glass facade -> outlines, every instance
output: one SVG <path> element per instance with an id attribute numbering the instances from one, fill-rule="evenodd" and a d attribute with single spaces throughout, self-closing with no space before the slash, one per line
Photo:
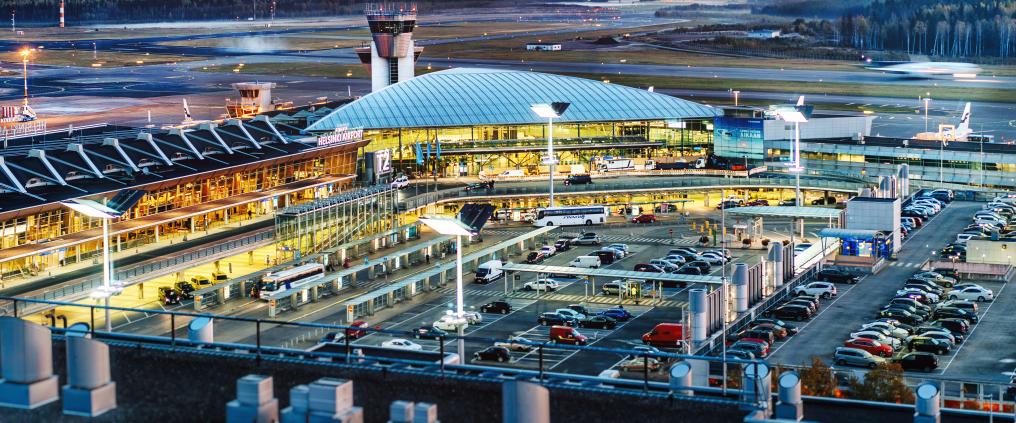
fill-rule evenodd
<path id="1" fill-rule="evenodd" d="M 230 198 L 239 195 L 267 190 L 290 183 L 330 175 L 346 175 L 355 173 L 356 151 L 339 151 L 316 157 L 286 162 L 281 161 L 237 171 L 225 171 L 190 181 L 150 191 L 117 222 L 141 218 Z M 0 221 L 0 249 L 38 243 L 87 230 L 101 227 L 101 221 L 61 207 L 51 210 Z M 122 234 L 112 240 L 114 250 L 135 248 L 161 239 L 216 228 L 231 219 L 252 219 L 272 212 L 279 205 L 267 200 L 247 203 Z M 0 262 L 0 279 L 33 275 L 51 268 L 90 259 L 101 251 L 101 240 L 77 244 L 54 252 L 30 257 Z M 300 203 L 324 194 L 312 188 L 287 195 L 284 202 Z M 103 198 L 89 198 L 99 201 Z"/>

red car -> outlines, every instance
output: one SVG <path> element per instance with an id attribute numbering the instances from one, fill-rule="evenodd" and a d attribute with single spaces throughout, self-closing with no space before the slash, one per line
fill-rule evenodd
<path id="1" fill-rule="evenodd" d="M 755 200 L 750 201 L 745 205 L 748 206 L 768 206 L 770 205 L 767 199 L 757 199 Z"/>
<path id="2" fill-rule="evenodd" d="M 652 223 L 656 221 L 655 215 L 651 214 L 640 214 L 632 218 L 631 221 L 633 223 Z"/>
<path id="3" fill-rule="evenodd" d="M 865 350 L 875 356 L 886 357 L 892 356 L 893 350 L 891 346 L 879 342 L 875 340 L 863 338 L 854 338 L 844 342 L 844 346 L 854 348 Z"/>
<path id="4" fill-rule="evenodd" d="M 351 328 L 345 330 L 345 334 L 347 338 L 353 339 L 357 339 L 366 335 L 368 331 L 361 329 L 352 329 L 355 328 L 364 328 L 368 327 L 367 322 L 363 321 L 356 321 L 351 324 Z"/>

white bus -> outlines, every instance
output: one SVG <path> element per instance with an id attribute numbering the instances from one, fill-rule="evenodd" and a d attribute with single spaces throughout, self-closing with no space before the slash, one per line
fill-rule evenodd
<path id="1" fill-rule="evenodd" d="M 303 265 L 273 273 L 269 273 L 263 276 L 259 286 L 259 297 L 263 300 L 269 300 L 272 294 L 294 288 L 298 288 L 323 278 L 325 273 L 323 264 L 317 263 L 309 263 Z"/>
<path id="2" fill-rule="evenodd" d="M 609 213 L 609 209 L 604 206 L 594 205 L 596 206 L 564 207 L 559 207 L 538 209 L 534 225 L 538 227 L 547 226 L 564 226 L 604 224 Z"/>

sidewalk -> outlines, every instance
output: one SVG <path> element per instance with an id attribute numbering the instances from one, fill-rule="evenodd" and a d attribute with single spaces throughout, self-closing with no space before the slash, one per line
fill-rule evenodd
<path id="1" fill-rule="evenodd" d="M 111 239 L 110 253 L 114 273 L 131 269 L 136 265 L 173 257 L 173 253 L 179 253 L 239 235 L 248 235 L 259 230 L 272 227 L 274 223 L 274 215 L 267 215 L 249 220 L 235 221 L 229 224 L 218 226 L 210 230 L 184 234 L 167 234 L 161 237 L 160 241 L 117 252 L 115 238 Z M 39 289 L 52 287 L 57 284 L 93 277 L 101 277 L 102 267 L 97 257 L 93 259 L 51 268 L 34 276 L 0 281 L 0 295 L 17 296 Z"/>

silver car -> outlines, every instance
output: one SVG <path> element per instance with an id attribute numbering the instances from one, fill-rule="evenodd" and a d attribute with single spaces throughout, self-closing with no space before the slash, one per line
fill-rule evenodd
<path id="1" fill-rule="evenodd" d="M 874 368 L 879 364 L 884 363 L 885 359 L 875 356 L 864 350 L 846 347 L 838 347 L 835 351 L 833 358 L 836 365 L 850 365 L 870 368 Z"/>

